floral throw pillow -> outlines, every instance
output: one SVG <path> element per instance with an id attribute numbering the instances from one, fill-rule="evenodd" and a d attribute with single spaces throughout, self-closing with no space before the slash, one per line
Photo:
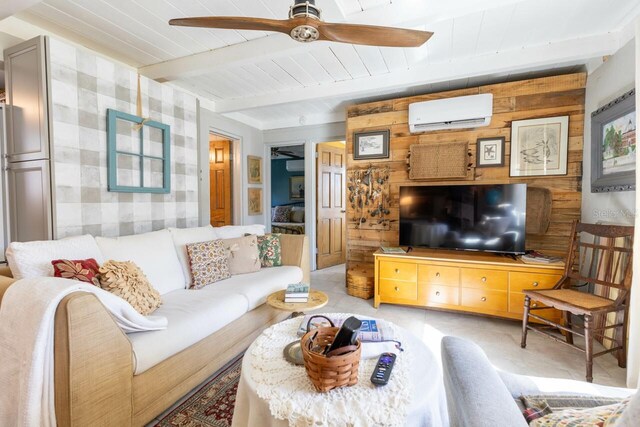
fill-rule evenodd
<path id="1" fill-rule="evenodd" d="M 158 291 L 154 289 L 142 271 L 137 265 L 130 261 L 123 262 L 110 260 L 103 264 L 99 270 L 100 287 L 105 290 L 114 294 L 127 301 L 136 311 L 145 316 L 150 314 L 154 311 L 162 304 L 161 297 Z"/>
<path id="2" fill-rule="evenodd" d="M 229 259 L 228 252 L 222 240 L 214 240 L 212 241 L 195 243 L 187 245 L 187 252 L 189 257 L 192 276 L 193 278 L 192 289 L 199 289 L 212 283 L 229 278 L 231 276 L 229 266 Z"/>
<path id="3" fill-rule="evenodd" d="M 611 425 L 608 420 L 612 417 L 618 418 L 628 403 L 628 400 L 623 402 L 610 405 L 584 409 L 567 409 L 552 413 L 532 421 L 529 425 L 531 427 L 585 427 Z"/>
<path id="4" fill-rule="evenodd" d="M 62 259 L 50 261 L 54 269 L 54 277 L 66 278 L 92 284 L 99 287 L 100 285 L 98 278 L 99 270 L 99 266 L 96 260 L 92 258 L 84 260 L 68 260 Z"/>
<path id="5" fill-rule="evenodd" d="M 260 260 L 261 262 L 261 267 L 274 267 L 282 265 L 282 258 L 280 234 L 270 234 L 262 236 L 258 236 L 257 239 Z"/>
<path id="6" fill-rule="evenodd" d="M 292 211 L 290 206 L 277 206 L 273 215 L 272 222 L 290 222 L 291 212 Z"/>

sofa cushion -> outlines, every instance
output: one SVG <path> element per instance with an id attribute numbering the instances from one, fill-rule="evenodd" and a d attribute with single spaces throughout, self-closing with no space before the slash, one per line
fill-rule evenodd
<path id="1" fill-rule="evenodd" d="M 214 230 L 218 236 L 216 238 L 222 239 L 226 239 L 235 238 L 241 237 L 247 234 L 252 234 L 260 236 L 265 234 L 265 226 L 261 224 L 253 224 L 255 225 L 237 226 L 231 226 L 215 227 Z"/>
<path id="2" fill-rule="evenodd" d="M 257 240 L 257 236 L 252 235 L 231 239 L 221 240 L 228 252 L 229 268 L 231 275 L 244 274 L 259 271 L 261 267 L 258 245 Z"/>
<path id="3" fill-rule="evenodd" d="M 270 234 L 263 236 L 258 236 L 257 240 L 261 265 L 263 267 L 274 267 L 282 265 L 281 245 L 280 234 Z"/>
<path id="4" fill-rule="evenodd" d="M 289 283 L 299 283 L 303 277 L 303 272 L 298 266 L 283 266 L 266 269 L 262 269 L 257 272 L 233 276 L 214 285 L 203 288 L 200 292 L 214 294 L 217 292 L 234 292 L 244 296 L 248 304 L 248 309 L 251 310 L 265 303 L 268 295 L 274 292 L 285 289 Z"/>
<path id="5" fill-rule="evenodd" d="M 133 262 L 109 261 L 101 266 L 99 270 L 100 274 L 99 279 L 100 287 L 105 290 L 127 301 L 136 311 L 145 316 L 154 312 L 162 303 L 160 295 L 157 290 L 153 288 L 144 274 Z"/>
<path id="6" fill-rule="evenodd" d="M 228 250 L 221 239 L 207 242 L 195 243 L 187 245 L 187 251 L 189 256 L 191 272 L 193 278 L 192 289 L 200 289 L 211 284 L 230 277 L 229 260 Z"/>
<path id="7" fill-rule="evenodd" d="M 92 258 L 81 260 L 70 260 L 62 259 L 50 261 L 54 269 L 54 277 L 70 279 L 88 283 L 98 286 L 101 284 L 98 279 L 99 271 L 99 266 L 96 260 Z"/>
<path id="8" fill-rule="evenodd" d="M 614 425 L 628 405 L 628 398 L 622 402 L 609 405 L 583 409 L 567 409 L 557 412 L 553 412 L 542 417 L 534 420 L 528 425 L 531 427 L 544 427 L 593 426 Z"/>
<path id="9" fill-rule="evenodd" d="M 132 261 L 139 267 L 149 280 L 150 284 L 162 295 L 176 289 L 186 289 L 186 280 L 182 271 L 170 232 L 167 229 L 143 234 L 113 238 L 96 237 L 97 244 L 106 260 L 127 261 Z"/>
<path id="10" fill-rule="evenodd" d="M 132 344 L 135 362 L 135 375 L 141 374 L 150 368 L 198 342 L 239 318 L 248 311 L 246 298 L 240 294 L 233 292 L 204 292 L 204 290 L 183 290 L 174 291 L 163 295 L 163 304 L 153 315 L 166 317 L 168 321 L 168 327 L 164 330 L 129 334 L 128 336 Z"/>
<path id="11" fill-rule="evenodd" d="M 51 278 L 54 274 L 54 268 L 50 261 L 58 259 L 84 259 L 91 258 L 96 259 L 98 263 L 102 263 L 104 258 L 94 238 L 90 235 L 85 235 L 50 241 L 11 242 L 5 254 L 14 279 L 33 278 L 47 276 Z"/>
<path id="12" fill-rule="evenodd" d="M 218 238 L 214 228 L 210 225 L 207 226 L 182 229 L 174 228 L 170 228 L 168 229 L 171 235 L 183 273 L 187 282 L 186 287 L 188 288 L 192 286 L 192 278 L 188 253 L 187 252 L 186 245 L 190 244 L 215 240 Z"/>

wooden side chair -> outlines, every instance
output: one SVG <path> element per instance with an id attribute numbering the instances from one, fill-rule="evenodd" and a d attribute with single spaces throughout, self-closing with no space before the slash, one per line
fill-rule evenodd
<path id="1" fill-rule="evenodd" d="M 528 330 L 540 333 L 580 351 L 586 353 L 586 381 L 592 382 L 593 358 L 609 353 L 617 352 L 618 364 L 622 368 L 626 367 L 628 300 L 632 275 L 633 243 L 634 227 L 628 226 L 598 225 L 575 222 L 572 227 L 571 241 L 563 276 L 554 288 L 546 290 L 524 290 L 525 297 L 521 347 L 525 349 Z M 532 311 L 548 308 L 553 307 L 563 312 L 564 324 L 560 324 L 532 313 Z M 571 314 L 584 317 L 584 328 L 572 326 Z M 604 351 L 593 354 L 593 338 L 601 340 L 605 346 Z M 584 348 L 573 344 L 573 335 L 584 337 L 585 343 Z M 565 332 L 565 340 L 550 331 L 558 329 Z M 579 290 L 579 288 L 588 289 L 590 284 L 600 295 Z M 529 318 L 537 319 L 542 325 L 529 324 Z M 531 306 L 531 300 L 541 303 Z"/>

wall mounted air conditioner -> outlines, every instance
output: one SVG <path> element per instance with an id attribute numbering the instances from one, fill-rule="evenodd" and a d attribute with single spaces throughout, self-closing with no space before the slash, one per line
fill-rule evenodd
<path id="1" fill-rule="evenodd" d="M 286 162 L 286 170 L 289 172 L 303 172 L 304 170 L 304 160 L 290 160 Z"/>
<path id="2" fill-rule="evenodd" d="M 439 130 L 470 128 L 488 126 L 491 121 L 493 106 L 493 94 L 482 94 L 451 98 L 415 103 L 409 105 L 409 124 L 411 133 L 415 133 Z"/>

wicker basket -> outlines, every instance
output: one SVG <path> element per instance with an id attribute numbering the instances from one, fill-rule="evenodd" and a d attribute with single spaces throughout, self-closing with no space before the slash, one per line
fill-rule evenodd
<path id="1" fill-rule="evenodd" d="M 347 272 L 347 294 L 349 295 L 367 300 L 374 297 L 375 286 L 374 273 L 371 268 L 361 266 L 350 268 Z"/>
<path id="2" fill-rule="evenodd" d="M 345 354 L 328 357 L 319 353 L 310 350 L 309 345 L 311 339 L 315 336 L 313 345 L 323 347 L 332 343 L 340 328 L 336 327 L 325 327 L 312 330 L 303 336 L 301 344 L 305 368 L 308 375 L 316 389 L 320 392 L 327 392 L 335 388 L 346 386 L 352 386 L 358 383 L 358 372 L 361 353 L 361 345 L 359 341 L 357 342 L 356 349 Z"/>

